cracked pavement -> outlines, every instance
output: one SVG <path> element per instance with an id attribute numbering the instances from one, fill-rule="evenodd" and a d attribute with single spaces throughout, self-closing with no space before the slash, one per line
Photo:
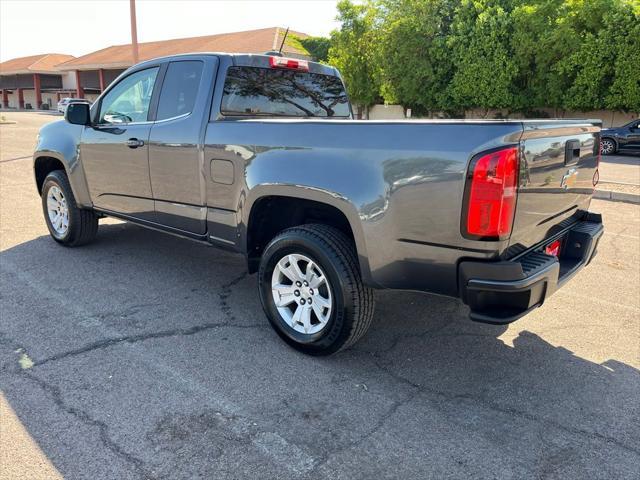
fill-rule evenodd
<path id="1" fill-rule="evenodd" d="M 68 479 L 291 478 L 309 479 L 508 478 L 636 479 L 640 472 L 640 206 L 594 200 L 592 210 L 603 212 L 606 230 L 596 259 L 538 310 L 507 328 L 469 322 L 466 308 L 456 300 L 406 292 L 378 292 L 375 319 L 368 335 L 351 349 L 329 358 L 306 357 L 287 347 L 271 329 L 260 308 L 255 277 L 246 274 L 242 258 L 206 246 L 113 220 L 102 221 L 97 242 L 82 248 L 66 249 L 49 240 L 33 183 L 29 156 L 37 126 L 55 117 L 33 113 L 9 113 L 19 124 L 0 126 L 0 391 L 31 438 L 60 474 Z M 0 452 L 0 478 L 17 478 L 28 470 L 25 457 Z"/>

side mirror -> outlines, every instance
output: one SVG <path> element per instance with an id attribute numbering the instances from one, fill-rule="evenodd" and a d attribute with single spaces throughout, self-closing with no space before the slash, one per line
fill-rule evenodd
<path id="1" fill-rule="evenodd" d="M 66 108 L 64 117 L 66 121 L 72 124 L 81 125 L 90 125 L 91 122 L 90 117 L 90 105 L 86 103 L 70 103 Z"/>

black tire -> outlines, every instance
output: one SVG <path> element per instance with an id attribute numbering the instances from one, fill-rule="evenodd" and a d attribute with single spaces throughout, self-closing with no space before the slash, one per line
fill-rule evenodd
<path id="1" fill-rule="evenodd" d="M 356 254 L 353 244 L 340 230 L 324 225 L 308 224 L 285 230 L 276 236 L 268 245 L 262 255 L 259 271 L 259 282 L 260 296 L 263 308 L 271 324 L 278 334 L 291 346 L 304 353 L 314 355 L 329 355 L 351 346 L 363 336 L 371 324 L 375 302 L 373 290 L 365 286 L 362 282 Z M 272 276 L 278 262 L 286 255 L 292 253 L 300 254 L 309 258 L 321 268 L 330 285 L 333 299 L 332 311 L 324 328 L 316 334 L 312 335 L 297 332 L 285 321 L 278 311 L 273 298 L 271 287 Z"/>
<path id="2" fill-rule="evenodd" d="M 66 173 L 61 170 L 51 171 L 44 181 L 41 194 L 43 211 L 46 224 L 53 239 L 57 242 L 65 246 L 72 247 L 84 245 L 94 240 L 97 234 L 98 226 L 98 218 L 93 211 L 79 208 L 76 203 Z M 58 233 L 52 224 L 48 212 L 47 202 L 49 190 L 55 186 L 60 189 L 66 201 L 68 212 L 68 227 L 63 234 Z"/>
<path id="3" fill-rule="evenodd" d="M 601 151 L 602 155 L 612 155 L 616 153 L 617 151 L 617 144 L 615 140 L 610 138 L 605 137 L 601 139 L 600 143 L 601 147 Z"/>

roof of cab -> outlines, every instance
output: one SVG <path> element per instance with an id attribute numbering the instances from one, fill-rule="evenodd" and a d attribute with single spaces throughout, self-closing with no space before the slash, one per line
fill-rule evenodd
<path id="1" fill-rule="evenodd" d="M 194 57 L 213 56 L 230 59 L 230 64 L 234 66 L 247 66 L 263 68 L 270 68 L 270 60 L 271 55 L 261 54 L 229 53 L 227 52 L 194 52 L 160 57 L 148 60 L 135 65 L 131 69 L 138 69 L 142 66 L 150 64 Z M 308 62 L 310 73 L 315 73 L 334 76 L 341 76 L 336 68 L 316 62 L 304 60 L 296 59 L 295 60 Z"/>

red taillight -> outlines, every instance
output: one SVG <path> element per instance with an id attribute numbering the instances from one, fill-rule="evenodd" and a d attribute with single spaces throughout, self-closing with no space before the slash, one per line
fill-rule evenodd
<path id="1" fill-rule="evenodd" d="M 282 57 L 275 57 L 271 56 L 270 59 L 270 64 L 271 68 L 279 68 L 292 69 L 302 71 L 309 71 L 309 65 L 308 61 Z"/>
<path id="2" fill-rule="evenodd" d="M 561 240 L 557 240 L 546 246 L 545 251 L 546 254 L 557 257 L 559 256 L 562 243 L 561 244 Z"/>
<path id="3" fill-rule="evenodd" d="M 503 239 L 509 236 L 511 232 L 516 202 L 518 169 L 518 147 L 512 147 L 485 154 L 471 163 L 467 188 L 466 234 L 471 237 L 489 240 Z"/>

